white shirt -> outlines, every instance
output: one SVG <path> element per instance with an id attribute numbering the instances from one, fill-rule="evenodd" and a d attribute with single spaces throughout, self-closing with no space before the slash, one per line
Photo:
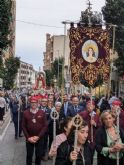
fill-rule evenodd
<path id="1" fill-rule="evenodd" d="M 4 98 L 2 97 L 0 97 L 0 107 L 3 108 L 6 106 L 6 102 Z"/>
<path id="2" fill-rule="evenodd" d="M 30 109 L 30 111 L 31 113 L 36 114 L 38 112 L 38 108 L 34 109 L 36 110 Z"/>

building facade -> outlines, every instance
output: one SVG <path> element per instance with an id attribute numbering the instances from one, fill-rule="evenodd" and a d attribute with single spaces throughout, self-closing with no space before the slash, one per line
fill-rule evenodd
<path id="1" fill-rule="evenodd" d="M 67 94 L 70 89 L 71 82 L 70 65 L 70 55 L 69 38 L 69 34 L 68 32 L 66 36 L 64 35 L 53 35 L 53 36 L 49 34 L 46 34 L 46 51 L 44 53 L 44 62 L 43 60 L 44 64 L 43 69 L 44 71 L 49 70 L 51 70 L 53 62 L 56 60 L 54 59 L 64 58 L 64 73 L 63 71 L 64 75 L 65 89 L 67 92 Z M 60 64 L 61 65 L 60 63 L 59 65 L 59 59 L 58 62 L 58 69 Z M 58 75 L 56 78 L 59 79 L 59 72 Z"/>
<path id="2" fill-rule="evenodd" d="M 43 62 L 44 64 L 43 69 L 44 71 L 49 70 L 51 70 L 53 59 L 53 40 L 50 34 L 46 34 L 46 51 L 42 54 L 44 54 L 44 58 Z"/>
<path id="3" fill-rule="evenodd" d="M 64 57 L 65 60 L 63 61 L 65 61 L 64 66 L 67 67 L 68 67 L 70 62 L 69 61 L 70 52 L 69 43 L 69 36 L 67 35 L 68 36 L 60 35 L 55 35 L 51 36 L 50 34 L 46 34 L 46 51 L 44 53 L 44 64 L 43 68 L 44 72 L 46 70 L 50 70 L 52 65 L 52 64 L 55 60 L 56 59 L 63 57 Z"/>
<path id="4" fill-rule="evenodd" d="M 31 88 L 35 85 L 36 79 L 36 71 L 34 69 L 32 64 L 27 64 L 29 63 L 23 62 L 21 60 L 20 64 L 20 68 L 18 70 L 16 81 L 15 86 L 16 84 L 16 87 L 20 89 L 23 88 Z"/>

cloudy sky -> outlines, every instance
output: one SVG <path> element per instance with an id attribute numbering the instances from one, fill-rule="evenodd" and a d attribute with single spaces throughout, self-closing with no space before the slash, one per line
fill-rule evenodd
<path id="1" fill-rule="evenodd" d="M 86 4 L 89 0 L 16 0 L 17 5 L 16 12 L 16 56 L 20 56 L 22 61 L 27 62 L 34 65 L 33 66 L 37 71 L 40 66 L 42 69 L 43 63 L 43 53 L 45 50 L 46 37 L 46 33 L 51 33 L 49 34 L 54 35 L 55 34 L 60 35 L 64 33 L 63 26 L 61 22 L 67 20 L 75 21 L 80 19 L 81 11 L 86 9 Z M 102 6 L 104 6 L 105 2 L 105 0 L 91 0 L 93 11 L 100 11 Z M 35 23 L 33 24 L 30 23 Z"/>

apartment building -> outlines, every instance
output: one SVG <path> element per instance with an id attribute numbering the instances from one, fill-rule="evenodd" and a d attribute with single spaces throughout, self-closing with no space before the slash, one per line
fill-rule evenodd
<path id="1" fill-rule="evenodd" d="M 16 84 L 15 82 L 17 88 L 31 88 L 35 85 L 36 77 L 36 71 L 34 69 L 32 64 L 29 64 L 25 62 L 21 61 L 20 64 L 20 69 L 19 67 L 17 76 L 16 80 Z"/>

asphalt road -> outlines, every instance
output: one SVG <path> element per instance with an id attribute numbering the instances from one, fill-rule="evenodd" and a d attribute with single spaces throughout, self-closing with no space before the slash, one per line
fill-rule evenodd
<path id="1" fill-rule="evenodd" d="M 21 138 L 17 140 L 14 139 L 14 128 L 13 123 L 10 123 L 10 124 L 7 130 L 3 139 L 3 140 L 0 141 L 0 165 L 23 165 L 27 164 L 25 163 L 26 155 L 25 142 L 24 138 Z M 48 160 L 50 161 L 42 161 L 42 165 L 52 165 L 52 161 Z M 94 159 L 94 165 L 96 165 L 96 159 Z"/>

